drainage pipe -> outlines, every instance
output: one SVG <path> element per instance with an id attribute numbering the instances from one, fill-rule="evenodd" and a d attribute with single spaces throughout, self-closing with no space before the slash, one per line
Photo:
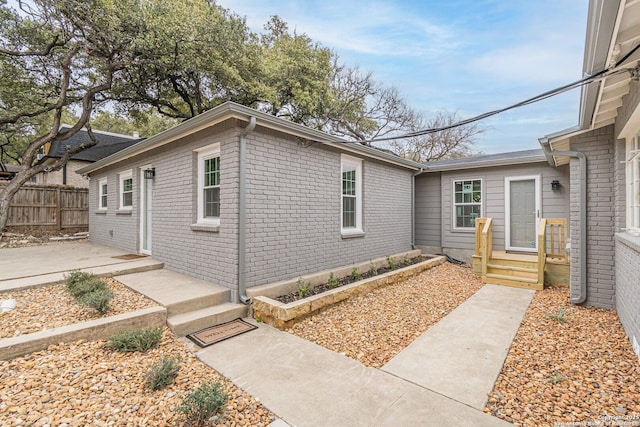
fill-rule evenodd
<path id="1" fill-rule="evenodd" d="M 415 240 L 415 178 L 424 172 L 424 168 L 420 168 L 420 170 L 412 174 L 411 189 L 411 248 L 415 250 L 416 249 Z"/>
<path id="2" fill-rule="evenodd" d="M 546 155 L 551 156 L 555 155 L 576 158 L 579 160 L 579 168 L 580 172 L 579 181 L 579 197 L 578 204 L 580 208 L 580 214 L 579 219 L 580 227 L 579 234 L 580 248 L 579 273 L 580 281 L 579 294 L 575 297 L 571 297 L 571 304 L 580 304 L 585 302 L 587 298 L 587 157 L 583 152 L 575 151 L 556 151 L 552 150 L 548 141 L 542 141 L 541 146 Z"/>
<path id="3" fill-rule="evenodd" d="M 239 200 L 238 227 L 238 292 L 239 300 L 244 304 L 249 304 L 250 299 L 246 294 L 245 282 L 246 278 L 245 260 L 246 236 L 246 176 L 245 172 L 246 168 L 246 136 L 255 129 L 256 123 L 256 116 L 251 116 L 248 125 L 243 130 L 240 135 L 239 140 Z"/>

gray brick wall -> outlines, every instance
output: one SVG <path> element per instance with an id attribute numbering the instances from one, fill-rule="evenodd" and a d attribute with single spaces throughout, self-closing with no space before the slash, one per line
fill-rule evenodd
<path id="1" fill-rule="evenodd" d="M 247 138 L 247 287 L 276 281 L 408 250 L 411 242 L 410 210 L 411 196 L 411 171 L 368 160 L 363 164 L 364 237 L 343 240 L 340 233 L 341 157 L 339 152 L 316 144 L 306 148 L 290 137 L 258 127 Z M 153 183 L 153 213 L 152 256 L 164 262 L 167 268 L 230 288 L 235 299 L 237 281 L 238 155 L 240 128 L 236 128 L 233 120 L 216 126 L 103 170 L 91 177 L 90 208 L 91 241 L 137 254 L 139 245 L 139 167 L 150 164 L 157 170 Z M 217 142 L 221 142 L 221 223 L 218 233 L 193 230 L 191 226 L 196 220 L 197 156 L 194 150 Z M 118 187 L 118 172 L 129 169 L 134 171 L 134 201 L 131 215 L 117 215 Z M 98 180 L 104 176 L 108 178 L 108 210 L 104 215 L 97 212 Z"/>
<path id="2" fill-rule="evenodd" d="M 579 254 L 580 245 L 579 240 L 580 230 L 579 213 L 581 209 L 587 209 L 588 234 L 587 241 L 587 297 L 586 304 L 606 308 L 615 308 L 615 275 L 614 271 L 615 257 L 614 237 L 616 196 L 614 192 L 615 186 L 615 164 L 614 127 L 611 125 L 571 138 L 571 149 L 585 153 L 587 157 L 587 207 L 580 205 L 578 196 L 579 190 L 579 163 L 577 159 L 571 159 L 570 231 L 571 235 L 571 297 L 577 296 L 579 288 Z"/>
<path id="3" fill-rule="evenodd" d="M 259 128 L 247 137 L 247 283 L 247 287 L 296 277 L 313 272 L 363 261 L 411 249 L 411 171 L 364 159 L 363 167 L 363 219 L 364 237 L 342 239 L 340 231 L 341 172 L 341 153 L 316 144 L 307 147 L 284 135 Z"/>
<path id="4" fill-rule="evenodd" d="M 150 164 L 157 170 L 153 184 L 153 212 L 152 249 L 153 257 L 164 262 L 169 269 L 233 289 L 237 288 L 237 255 L 238 131 L 234 121 L 228 121 L 114 166 L 91 177 L 90 206 L 90 226 L 91 240 L 96 243 L 119 248 L 137 254 L 139 242 L 139 167 Z M 192 230 L 191 225 L 196 222 L 196 200 L 197 183 L 196 172 L 197 156 L 194 149 L 221 142 L 221 224 L 218 233 Z M 118 171 L 134 168 L 134 198 L 132 214 L 128 216 L 116 215 L 118 196 Z M 108 209 L 106 214 L 97 214 L 97 181 L 105 175 L 108 177 Z M 108 233 L 113 229 L 113 237 Z"/>
<path id="5" fill-rule="evenodd" d="M 617 312 L 622 324 L 634 347 L 634 351 L 640 356 L 640 253 L 640 238 L 625 234 L 617 235 L 616 242 L 616 306 Z"/>

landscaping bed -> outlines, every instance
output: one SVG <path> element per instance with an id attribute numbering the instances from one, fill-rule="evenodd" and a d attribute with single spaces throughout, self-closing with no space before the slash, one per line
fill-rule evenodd
<path id="1" fill-rule="evenodd" d="M 374 290 L 367 294 L 351 298 L 329 307 L 302 320 L 288 329 L 291 333 L 329 349 L 346 355 L 370 367 L 381 367 L 428 329 L 467 299 L 483 286 L 480 279 L 467 267 L 445 263 L 386 287 Z"/>
<path id="2" fill-rule="evenodd" d="M 599 423 L 594 425 L 640 425 L 640 362 L 635 354 L 614 310 L 572 306 L 569 301 L 569 290 L 549 288 L 536 293 L 518 331 L 484 411 L 520 426 L 558 425 L 571 422 L 586 423 Z"/>
<path id="3" fill-rule="evenodd" d="M 89 320 L 126 313 L 159 305 L 142 295 L 126 287 L 121 283 L 111 278 L 103 278 L 113 295 L 106 313 L 100 314 L 95 310 L 87 306 L 79 305 L 73 297 L 67 292 L 65 284 L 52 285 L 24 290 L 0 293 L 0 299 L 15 299 L 17 303 L 16 308 L 8 312 L 0 313 L 0 339 L 18 336 Z"/>
<path id="4" fill-rule="evenodd" d="M 332 278 L 327 282 L 312 286 L 303 280 L 299 280 L 298 290 L 276 297 L 277 301 L 287 304 L 311 296 L 316 295 L 362 280 L 377 276 L 428 260 L 434 258 L 433 256 L 420 255 L 412 258 L 406 257 L 397 261 L 388 258 L 386 265 L 379 267 L 372 264 L 367 271 L 362 273 L 354 268 L 350 275 L 340 278 L 338 277 Z"/>
<path id="5" fill-rule="evenodd" d="M 78 342 L 50 346 L 47 350 L 33 353 L 7 361 L 0 361 L 0 426 L 29 425 L 37 426 L 54 425 L 83 426 L 87 425 L 104 426 L 184 425 L 175 409 L 181 402 L 184 395 L 205 382 L 219 382 L 229 399 L 213 425 L 236 426 L 244 425 L 267 426 L 275 417 L 261 403 L 197 359 L 186 343 L 176 339 L 165 326 L 160 345 L 156 348 L 143 352 L 122 353 L 105 348 L 106 341 Z M 160 362 L 166 355 L 180 360 L 180 369 L 174 383 L 163 390 L 153 391 L 145 386 L 145 377 L 151 366 Z"/>

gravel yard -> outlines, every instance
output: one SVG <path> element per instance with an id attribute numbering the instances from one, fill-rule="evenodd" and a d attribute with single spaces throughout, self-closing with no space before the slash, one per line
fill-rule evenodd
<path id="1" fill-rule="evenodd" d="M 445 263 L 404 281 L 374 291 L 366 295 L 346 300 L 306 319 L 293 326 L 290 330 L 293 334 L 318 344 L 339 353 L 343 353 L 367 366 L 378 368 L 385 364 L 426 330 L 454 309 L 482 287 L 480 279 L 469 268 Z"/>
<path id="2" fill-rule="evenodd" d="M 16 298 L 17 304 L 15 309 L 9 312 L 0 313 L 0 338 L 12 337 L 80 322 L 106 316 L 111 316 L 129 312 L 144 308 L 156 306 L 155 302 L 138 293 L 127 288 L 122 283 L 107 277 L 105 281 L 114 294 L 108 312 L 103 316 L 98 313 L 92 308 L 81 306 L 68 294 L 64 284 L 53 285 L 19 291 L 0 293 L 0 299 Z"/>
<path id="3" fill-rule="evenodd" d="M 502 370 L 491 394 L 485 411 L 520 426 L 537 426 L 573 422 L 600 422 L 593 425 L 640 425 L 640 363 L 619 321 L 615 311 L 588 307 L 570 306 L 568 290 L 551 288 L 536 293 L 512 345 Z M 551 317 L 551 313 L 557 313 L 559 309 L 568 310 L 565 324 Z M 607 416 L 619 417 L 606 420 Z"/>
<path id="4" fill-rule="evenodd" d="M 166 327 L 161 346 L 144 353 L 120 353 L 104 348 L 105 341 L 81 342 L 51 346 L 48 350 L 37 352 L 8 361 L 0 361 L 0 426 L 30 425 L 37 426 L 53 425 L 58 426 L 144 426 L 183 425 L 174 409 L 181 401 L 181 396 L 206 381 L 219 381 L 229 398 L 224 415 L 214 424 L 226 426 L 266 426 L 275 418 L 273 414 L 252 397 L 238 388 L 228 380 L 197 360 L 184 342 L 176 340 Z M 161 361 L 164 356 L 181 357 L 181 369 L 174 384 L 160 391 L 152 391 L 145 387 L 144 376 L 153 364 Z"/>

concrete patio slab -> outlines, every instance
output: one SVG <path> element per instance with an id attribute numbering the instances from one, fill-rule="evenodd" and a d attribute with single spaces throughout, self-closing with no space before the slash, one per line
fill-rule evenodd
<path id="1" fill-rule="evenodd" d="M 530 290 L 488 284 L 428 330 L 384 366 L 382 370 L 444 395 L 475 408 L 480 409 L 485 405 L 488 393 L 492 390 L 518 328 L 535 292 Z"/>
<path id="2" fill-rule="evenodd" d="M 379 370 L 366 367 L 354 360 L 264 324 L 258 324 L 258 329 L 216 344 L 197 353 L 199 358 L 252 395 L 256 397 L 285 422 L 293 426 L 387 426 L 410 425 L 432 426 L 450 425 L 505 426 L 509 424 L 466 405 Z"/>
<path id="3" fill-rule="evenodd" d="M 78 242 L 56 245 L 47 245 L 28 247 L 0 249 L 0 281 L 48 274 L 65 272 L 70 270 L 121 264 L 137 261 L 136 259 L 130 260 L 117 259 L 112 257 L 128 254 L 120 250 L 97 245 L 87 242 Z"/>

